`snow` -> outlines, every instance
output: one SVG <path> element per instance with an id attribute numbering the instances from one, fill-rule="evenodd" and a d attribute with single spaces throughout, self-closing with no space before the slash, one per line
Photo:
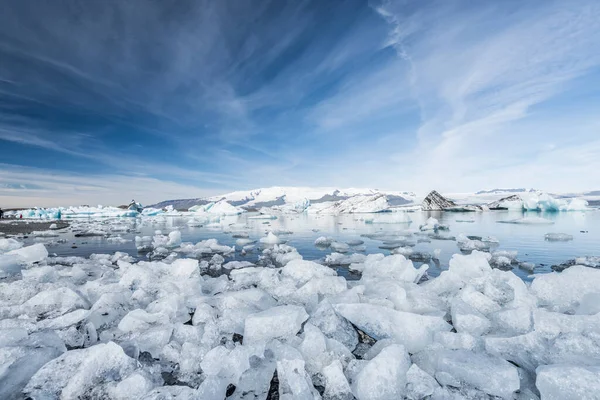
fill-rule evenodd
<path id="1" fill-rule="evenodd" d="M 222 216 L 238 215 L 244 212 L 244 210 L 240 208 L 233 206 L 229 203 L 227 201 L 221 200 L 222 201 L 212 202 L 205 205 L 190 207 L 189 211 L 199 214 L 206 214 Z"/>
<path id="2" fill-rule="evenodd" d="M 357 195 L 344 200 L 333 202 L 314 203 L 309 206 L 306 213 L 313 214 L 329 214 L 334 215 L 352 213 L 376 213 L 386 211 L 390 208 L 387 198 L 384 194 L 377 194 L 373 195 Z"/>

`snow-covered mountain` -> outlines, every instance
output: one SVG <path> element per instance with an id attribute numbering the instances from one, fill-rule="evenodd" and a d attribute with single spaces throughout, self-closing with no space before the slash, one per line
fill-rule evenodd
<path id="1" fill-rule="evenodd" d="M 383 191 L 375 189 L 353 188 L 340 189 L 336 188 L 292 187 L 270 187 L 244 191 L 237 191 L 221 195 L 204 198 L 169 200 L 158 203 L 149 207 L 163 208 L 172 204 L 174 209 L 186 210 L 195 205 L 203 205 L 211 202 L 226 201 L 232 205 L 248 209 L 259 209 L 263 207 L 290 205 L 309 200 L 313 204 L 346 200 L 356 196 L 362 196 L 385 195 L 390 206 L 396 206 L 414 203 L 418 198 L 413 192 L 391 191 Z"/>

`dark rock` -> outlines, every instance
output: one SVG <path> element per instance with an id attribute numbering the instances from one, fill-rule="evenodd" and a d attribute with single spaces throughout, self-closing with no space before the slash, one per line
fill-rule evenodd
<path id="1" fill-rule="evenodd" d="M 243 344 L 243 336 L 239 334 L 235 333 L 234 334 L 232 339 L 234 343 L 238 343 Z"/>
<path id="2" fill-rule="evenodd" d="M 272 378 L 270 384 L 269 389 L 266 400 L 279 400 L 279 382 L 278 378 L 277 371 L 275 370 Z"/>
<path id="3" fill-rule="evenodd" d="M 232 384 L 229 384 L 226 390 L 226 397 L 232 396 L 236 389 L 236 386 Z"/>
<path id="4" fill-rule="evenodd" d="M 452 207 L 457 207 L 456 203 L 444 197 L 440 194 L 437 191 L 433 190 L 426 196 L 422 203 L 422 211 L 442 211 Z"/>
<path id="5" fill-rule="evenodd" d="M 516 195 L 513 195 L 506 197 L 496 201 L 488 204 L 487 207 L 491 210 L 505 210 L 509 208 L 502 206 L 503 201 L 504 202 L 521 201 L 521 200 L 520 196 Z"/>

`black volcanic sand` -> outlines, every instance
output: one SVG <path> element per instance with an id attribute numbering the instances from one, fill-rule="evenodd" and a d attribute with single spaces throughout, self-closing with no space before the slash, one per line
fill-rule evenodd
<path id="1" fill-rule="evenodd" d="M 59 230 L 69 227 L 69 223 L 62 221 L 34 222 L 24 220 L 8 219 L 2 219 L 0 222 L 0 232 L 9 235 L 28 234 L 34 231 L 44 231 L 49 229 L 52 224 L 56 224 Z"/>

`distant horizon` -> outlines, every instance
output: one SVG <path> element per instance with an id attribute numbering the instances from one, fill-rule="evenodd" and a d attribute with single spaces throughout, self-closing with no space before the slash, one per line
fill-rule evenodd
<path id="1" fill-rule="evenodd" d="M 600 2 L 591 0 L 511 2 L 507 1 L 475 2 L 463 0 L 350 0 L 345 2 L 273 0 L 203 2 L 188 0 L 174 2 L 69 0 L 58 2 L 6 2 L 0 20 L 0 207 L 82 204 L 120 204 L 134 198 L 147 203 L 176 198 L 199 198 L 243 189 L 275 186 L 371 187 L 427 192 L 434 188 L 442 193 L 478 191 L 485 187 L 532 187 L 547 191 L 576 193 L 588 190 L 591 182 L 600 182 L 600 51 Z"/>
<path id="2" fill-rule="evenodd" d="M 436 190 L 435 188 L 424 192 L 418 192 L 407 190 L 389 190 L 377 188 L 357 187 L 337 187 L 327 186 L 319 187 L 272 186 L 243 190 L 237 190 L 206 195 L 207 196 L 159 198 L 159 200 L 147 201 L 140 197 L 131 197 L 127 200 L 112 202 L 95 202 L 69 203 L 68 201 L 62 202 L 54 198 L 50 199 L 45 203 L 38 203 L 32 204 L 22 203 L 20 199 L 15 199 L 11 202 L 5 198 L 0 198 L 0 208 L 5 209 L 47 208 L 58 207 L 68 207 L 89 206 L 94 207 L 99 205 L 116 207 L 121 206 L 128 205 L 132 199 L 146 207 L 163 202 L 177 200 L 209 199 L 228 195 L 239 192 L 249 192 L 261 190 L 277 188 L 288 189 L 307 188 L 307 189 L 328 191 L 353 189 L 358 191 L 362 190 L 367 191 L 369 190 L 378 191 L 388 194 L 393 193 L 412 193 L 418 199 L 423 198 L 432 191 L 435 190 L 445 196 L 460 195 L 481 195 L 486 194 L 480 192 L 504 191 L 508 194 L 516 190 L 533 191 L 558 195 L 570 195 L 581 196 L 591 193 L 600 192 L 600 190 L 591 189 L 578 192 L 547 191 L 535 188 L 497 188 L 483 189 L 475 191 L 452 192 Z M 124 199 L 128 196 L 120 196 Z"/>

